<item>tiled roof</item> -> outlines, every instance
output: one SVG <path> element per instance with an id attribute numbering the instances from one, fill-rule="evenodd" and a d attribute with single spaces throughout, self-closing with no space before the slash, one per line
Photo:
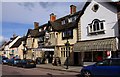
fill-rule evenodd
<path id="1" fill-rule="evenodd" d="M 54 31 L 62 31 L 66 29 L 69 29 L 77 27 L 77 25 L 75 21 L 73 22 L 72 22 L 62 25 L 56 22 L 50 22 Z"/>
<path id="2" fill-rule="evenodd" d="M 27 36 L 28 34 L 32 36 L 30 37 L 37 37 L 42 36 L 46 33 L 44 31 L 40 32 L 39 31 L 38 29 L 29 29 L 28 32 Z"/>
<path id="3" fill-rule="evenodd" d="M 5 45 L 9 45 L 12 41 L 8 41 Z"/>
<path id="4" fill-rule="evenodd" d="M 54 31 L 62 31 L 66 29 L 76 28 L 77 26 L 76 20 L 71 22 L 68 22 L 68 19 L 75 16 L 78 17 L 78 15 L 82 12 L 80 11 L 76 12 L 76 13 L 72 15 L 70 14 L 61 18 L 58 19 L 53 22 L 49 21 L 48 24 L 49 25 L 51 25 Z M 62 25 L 62 23 L 61 23 L 64 19 L 66 22 L 67 23 Z"/>
<path id="5" fill-rule="evenodd" d="M 20 40 L 25 41 L 27 37 L 25 36 L 24 36 L 20 38 L 22 39 Z"/>
<path id="6" fill-rule="evenodd" d="M 47 23 L 44 24 L 38 27 L 40 28 L 38 29 L 43 28 L 49 24 Z"/>
<path id="7" fill-rule="evenodd" d="M 20 38 L 10 47 L 12 48 L 19 47 L 21 45 L 22 41 L 22 39 Z"/>
<path id="8" fill-rule="evenodd" d="M 13 41 L 14 40 L 19 36 L 16 36 L 9 39 Z"/>
<path id="9" fill-rule="evenodd" d="M 54 22 L 48 21 L 48 23 L 46 23 L 40 26 L 39 29 L 43 29 L 46 25 L 46 29 L 49 30 L 49 26 L 51 26 L 53 31 L 62 31 L 66 29 L 74 28 L 78 27 L 77 26 L 76 20 L 71 22 L 68 22 L 68 18 L 74 17 L 74 16 L 78 17 L 78 15 L 82 12 L 80 11 L 76 12 L 77 13 L 67 15 L 56 20 Z M 37 31 L 39 32 L 32 30 L 33 31 L 29 30 L 31 31 L 31 35 L 33 36 L 41 36 L 45 34 L 45 30 L 44 30 L 41 32 Z M 66 24 L 62 25 L 62 23 L 61 23 L 64 19 L 66 22 Z M 36 34 L 37 34 L 38 35 L 36 35 Z"/>

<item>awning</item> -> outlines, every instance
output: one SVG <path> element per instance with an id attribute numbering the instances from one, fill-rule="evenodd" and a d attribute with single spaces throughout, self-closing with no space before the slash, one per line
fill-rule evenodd
<path id="1" fill-rule="evenodd" d="M 117 46 L 116 39 L 114 38 L 110 39 L 106 39 L 96 40 L 88 41 L 84 41 L 76 42 L 78 43 L 74 44 L 73 51 L 76 52 L 84 52 L 97 51 L 116 51 L 117 50 Z"/>
<path id="2" fill-rule="evenodd" d="M 54 51 L 54 49 L 52 48 L 34 48 L 33 51 Z"/>

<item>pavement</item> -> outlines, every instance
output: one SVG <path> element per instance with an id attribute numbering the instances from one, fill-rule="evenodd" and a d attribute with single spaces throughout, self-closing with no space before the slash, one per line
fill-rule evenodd
<path id="1" fill-rule="evenodd" d="M 62 71 L 73 72 L 80 73 L 80 71 L 82 68 L 82 66 L 68 66 L 68 68 L 67 70 L 65 65 L 58 66 L 54 66 L 51 64 L 37 64 L 36 67 L 39 68 L 48 69 Z"/>

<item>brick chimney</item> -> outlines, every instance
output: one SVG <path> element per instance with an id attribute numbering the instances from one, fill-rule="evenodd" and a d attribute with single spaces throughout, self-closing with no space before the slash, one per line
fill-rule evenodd
<path id="1" fill-rule="evenodd" d="M 50 21 L 52 21 L 52 22 L 56 20 L 56 14 L 55 16 L 53 12 L 51 15 L 50 13 Z"/>
<path id="2" fill-rule="evenodd" d="M 34 29 L 38 29 L 39 27 L 39 23 L 38 22 L 34 22 Z"/>
<path id="3" fill-rule="evenodd" d="M 74 5 L 70 5 L 70 14 L 74 14 L 76 11 L 76 6 Z"/>

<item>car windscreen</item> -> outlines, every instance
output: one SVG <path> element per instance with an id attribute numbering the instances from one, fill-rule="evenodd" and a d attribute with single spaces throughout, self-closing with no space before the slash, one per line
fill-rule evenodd
<path id="1" fill-rule="evenodd" d="M 120 66 L 120 59 L 114 59 L 110 61 L 110 64 L 113 66 Z"/>
<path id="2" fill-rule="evenodd" d="M 1 58 L 4 60 L 9 59 L 7 58 Z"/>
<path id="3" fill-rule="evenodd" d="M 25 60 L 28 62 L 35 62 L 32 60 Z"/>

